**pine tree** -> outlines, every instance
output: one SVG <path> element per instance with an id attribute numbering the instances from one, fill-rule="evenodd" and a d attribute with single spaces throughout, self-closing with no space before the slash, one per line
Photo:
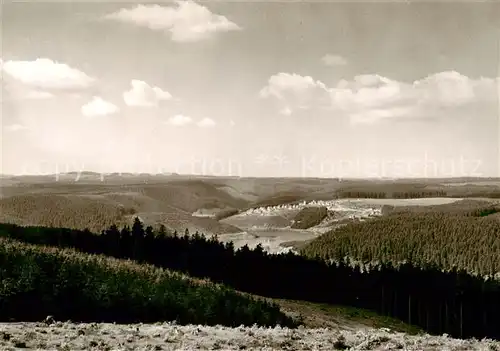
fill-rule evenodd
<path id="1" fill-rule="evenodd" d="M 115 224 L 113 224 L 110 228 L 105 231 L 105 236 L 107 244 L 107 249 L 110 255 L 117 257 L 119 257 L 120 252 L 120 232 Z"/>
<path id="2" fill-rule="evenodd" d="M 158 235 L 163 237 L 164 236 L 168 235 L 167 234 L 166 226 L 164 224 L 160 224 L 158 232 Z"/>
<path id="3" fill-rule="evenodd" d="M 132 258 L 137 260 L 141 260 L 143 258 L 144 242 L 145 231 L 144 230 L 144 226 L 140 219 L 136 217 L 133 224 L 132 229 L 133 247 L 133 251 Z"/>

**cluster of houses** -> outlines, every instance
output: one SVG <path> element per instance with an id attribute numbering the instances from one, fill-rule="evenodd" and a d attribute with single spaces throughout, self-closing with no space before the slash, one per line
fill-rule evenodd
<path id="1" fill-rule="evenodd" d="M 281 214 L 285 211 L 289 211 L 300 210 L 307 206 L 311 206 L 326 207 L 329 212 L 338 213 L 343 213 L 341 217 L 345 218 L 360 219 L 372 216 L 376 216 L 381 214 L 381 208 L 365 207 L 361 207 L 353 202 L 342 200 L 313 200 L 309 202 L 304 201 L 299 203 L 291 204 L 284 204 L 275 206 L 254 208 L 250 209 L 243 213 L 243 215 L 259 215 L 268 216 Z"/>

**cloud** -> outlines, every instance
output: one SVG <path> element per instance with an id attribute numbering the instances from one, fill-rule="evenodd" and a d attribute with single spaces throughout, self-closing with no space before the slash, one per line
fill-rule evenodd
<path id="1" fill-rule="evenodd" d="M 28 99 L 37 100 L 41 100 L 50 99 L 55 97 L 55 95 L 50 92 L 45 91 L 31 90 L 29 92 L 28 90 L 24 96 L 24 98 Z"/>
<path id="2" fill-rule="evenodd" d="M 212 127 L 216 125 L 215 121 L 210 118 L 206 117 L 207 118 L 204 118 L 197 123 L 197 126 L 205 128 L 210 127 Z"/>
<path id="3" fill-rule="evenodd" d="M 170 7 L 155 5 L 139 5 L 129 9 L 123 8 L 113 13 L 104 16 L 104 19 L 113 20 L 128 23 L 158 31 L 163 31 L 169 33 L 173 41 L 180 42 L 194 42 L 212 37 L 215 33 L 242 30 L 239 26 L 224 16 L 215 14 L 205 7 L 189 0 L 190 1 L 175 1 L 176 7 Z"/>
<path id="4" fill-rule="evenodd" d="M 448 106 L 459 105 L 471 102 L 480 97 L 480 96 L 476 94 L 478 88 L 481 89 L 481 86 L 488 85 L 494 83 L 494 79 L 490 81 L 486 79 L 473 80 L 455 71 L 448 71 L 435 74 L 418 81 L 414 82 L 413 87 L 421 93 L 421 100 L 430 103 L 439 102 L 439 104 Z"/>
<path id="5" fill-rule="evenodd" d="M 373 124 L 385 119 L 400 117 L 410 116 L 415 110 L 411 107 L 387 107 L 385 108 L 379 108 L 369 109 L 363 110 L 359 112 L 352 112 L 350 115 L 350 120 L 352 124 Z"/>
<path id="6" fill-rule="evenodd" d="M 280 114 L 287 116 L 289 116 L 294 112 L 288 107 L 284 107 L 284 108 L 280 110 Z"/>
<path id="7" fill-rule="evenodd" d="M 415 100 L 416 98 L 414 89 L 409 85 L 377 75 L 360 75 L 354 77 L 353 81 L 340 80 L 335 88 L 330 89 L 333 105 L 338 108 L 345 110 L 364 108 L 380 108 L 378 107 L 399 103 L 404 99 Z"/>
<path id="8" fill-rule="evenodd" d="M 6 126 L 5 129 L 10 132 L 15 132 L 28 129 L 26 126 L 19 124 L 11 124 L 13 125 Z"/>
<path id="9" fill-rule="evenodd" d="M 446 71 L 433 74 L 410 83 L 400 82 L 376 75 L 365 75 L 357 76 L 350 82 L 342 81 L 332 90 L 333 106 L 350 115 L 353 122 L 370 123 L 391 118 L 414 118 L 447 116 L 445 112 L 454 112 L 461 107 L 473 104 L 490 103 L 495 101 L 496 79 L 486 78 L 472 79 L 454 71 Z"/>
<path id="10" fill-rule="evenodd" d="M 291 114 L 294 109 L 306 109 L 330 103 L 330 92 L 327 86 L 320 81 L 316 80 L 309 76 L 303 76 L 293 73 L 284 73 L 282 72 L 270 77 L 266 86 L 259 91 L 259 97 L 266 99 L 271 98 L 275 99 L 283 105 L 280 110 L 286 114 Z"/>
<path id="11" fill-rule="evenodd" d="M 169 92 L 165 91 L 158 87 L 152 87 L 145 82 L 140 80 L 131 80 L 131 90 L 123 92 L 123 97 L 125 104 L 129 106 L 144 107 L 155 107 L 159 105 L 160 101 L 172 99 L 172 95 Z"/>
<path id="12" fill-rule="evenodd" d="M 13 60 L 5 61 L 1 61 L 2 71 L 15 80 L 21 83 L 31 87 L 43 90 L 64 90 L 85 89 L 89 87 L 94 83 L 95 79 L 89 76 L 83 72 L 64 63 L 59 63 L 47 58 L 39 58 L 33 61 L 17 61 Z"/>
<path id="13" fill-rule="evenodd" d="M 329 66 L 340 66 L 347 65 L 348 63 L 346 59 L 339 55 L 330 54 L 326 54 L 326 55 L 321 58 L 323 59 L 321 59 L 324 65 Z"/>
<path id="14" fill-rule="evenodd" d="M 168 124 L 176 126 L 182 126 L 187 125 L 192 123 L 192 118 L 190 117 L 179 114 L 169 118 L 166 122 L 166 124 Z"/>
<path id="15" fill-rule="evenodd" d="M 31 88 L 23 84 L 18 84 L 10 82 L 2 86 L 2 92 L 4 96 L 1 98 L 20 100 L 46 100 L 51 99 L 57 96 L 53 93 L 49 91 L 35 89 Z"/>
<path id="16" fill-rule="evenodd" d="M 91 101 L 90 101 L 81 107 L 81 112 L 83 116 L 89 117 L 93 117 L 104 116 L 116 113 L 119 111 L 119 108 L 115 105 L 105 100 L 100 97 L 94 96 Z"/>
<path id="17" fill-rule="evenodd" d="M 267 85 L 260 92 L 260 97 L 268 99 L 275 99 L 281 106 L 281 114 L 291 114 L 298 109 L 310 109 L 315 108 L 325 109 L 333 112 L 337 115 L 347 116 L 354 123 L 371 123 L 392 118 L 411 118 L 436 117 L 443 114 L 444 110 L 452 111 L 467 105 L 482 103 L 492 103 L 498 99 L 499 78 L 483 78 L 473 79 L 454 71 L 446 71 L 433 74 L 413 82 L 401 82 L 375 74 L 367 74 L 355 76 L 352 80 L 340 80 L 335 87 L 328 87 L 324 83 L 309 76 L 303 76 L 287 73 L 279 73 L 269 78 Z"/>

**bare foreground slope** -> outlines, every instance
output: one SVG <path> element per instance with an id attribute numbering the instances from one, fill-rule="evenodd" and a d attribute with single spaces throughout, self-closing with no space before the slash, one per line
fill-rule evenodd
<path id="1" fill-rule="evenodd" d="M 38 323 L 12 323 L 0 324 L 0 349 L 5 350 L 65 350 L 69 351 L 86 350 L 135 350 L 139 351 L 168 350 L 192 350 L 199 349 L 222 350 L 390 350 L 463 350 L 500 350 L 500 342 L 485 340 L 480 341 L 451 339 L 445 336 L 411 336 L 401 333 L 393 333 L 385 329 L 372 329 L 352 331 L 342 330 L 336 331 L 329 329 L 300 329 L 247 327 L 231 328 L 216 326 L 212 327 L 196 325 L 180 326 L 169 323 L 117 325 L 104 323 L 78 324 L 57 322 L 52 324 Z"/>

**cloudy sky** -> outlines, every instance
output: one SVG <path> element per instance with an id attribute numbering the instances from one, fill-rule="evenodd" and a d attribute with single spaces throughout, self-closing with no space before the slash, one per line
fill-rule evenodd
<path id="1" fill-rule="evenodd" d="M 214 175 L 354 177 L 499 176 L 499 129 L 500 5 L 491 3 L 419 3 L 231 2 L 227 1 L 143 3 L 59 3 L 4 3 L 2 10 L 1 42 L 2 74 L 2 174 L 39 174 L 79 170 L 109 171 L 201 173 Z"/>

